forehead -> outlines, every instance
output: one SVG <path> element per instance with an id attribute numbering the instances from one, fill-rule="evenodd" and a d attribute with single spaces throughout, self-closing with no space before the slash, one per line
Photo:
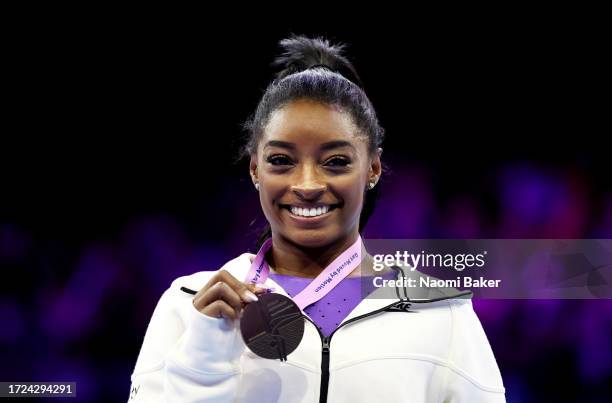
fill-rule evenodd
<path id="1" fill-rule="evenodd" d="M 350 115 L 336 106 L 328 105 L 310 100 L 298 100 L 290 103 L 274 112 L 271 116 L 262 136 L 262 145 L 271 140 L 281 140 L 298 144 L 315 143 L 323 143 L 332 140 L 343 140 L 351 142 L 356 145 L 363 140 L 357 135 L 358 131 L 354 124 Z"/>

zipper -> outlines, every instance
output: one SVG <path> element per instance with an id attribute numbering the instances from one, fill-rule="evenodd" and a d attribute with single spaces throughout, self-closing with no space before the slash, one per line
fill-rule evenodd
<path id="1" fill-rule="evenodd" d="M 327 398 L 329 379 L 329 365 L 330 341 L 331 335 L 328 337 L 323 337 L 322 342 L 322 350 L 321 373 L 320 398 L 320 402 L 326 402 Z"/>
<path id="2" fill-rule="evenodd" d="M 357 316 L 343 323 L 338 327 L 328 336 L 324 336 L 318 327 L 306 314 L 302 316 L 313 324 L 321 339 L 322 343 L 321 377 L 320 390 L 320 403 L 326 403 L 327 399 L 329 380 L 329 369 L 330 347 L 331 339 L 335 332 L 347 324 L 378 314 L 385 311 L 408 312 L 410 307 L 413 303 L 430 303 L 450 299 L 471 296 L 472 291 L 462 291 L 455 295 L 422 300 L 418 300 L 400 299 L 386 306 L 365 314 Z"/>
<path id="3" fill-rule="evenodd" d="M 348 324 L 367 317 L 372 316 L 387 310 L 397 304 L 399 303 L 396 301 L 391 304 L 379 309 L 353 318 L 343 323 L 338 327 L 328 336 L 324 336 L 318 327 L 308 316 L 304 315 L 304 318 L 311 322 L 315 327 L 321 339 L 322 343 L 321 377 L 320 390 L 320 403 L 326 403 L 327 399 L 329 380 L 329 369 L 330 347 L 331 339 L 335 332 L 339 330 L 342 327 Z"/>

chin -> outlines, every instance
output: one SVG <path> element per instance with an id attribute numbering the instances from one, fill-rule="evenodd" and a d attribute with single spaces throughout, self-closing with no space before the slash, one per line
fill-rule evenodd
<path id="1" fill-rule="evenodd" d="M 326 234 L 316 231 L 306 231 L 297 231 L 287 236 L 290 240 L 296 244 L 301 246 L 310 248 L 323 247 L 332 243 L 338 236 L 332 236 L 328 233 Z"/>

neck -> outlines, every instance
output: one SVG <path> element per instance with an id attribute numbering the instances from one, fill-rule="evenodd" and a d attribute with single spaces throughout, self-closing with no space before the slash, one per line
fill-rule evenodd
<path id="1" fill-rule="evenodd" d="M 348 235 L 322 247 L 306 248 L 276 234 L 272 234 L 273 244 L 271 249 L 265 257 L 273 273 L 302 277 L 315 278 L 336 258 L 356 241 L 359 235 L 356 229 Z M 354 272 L 358 272 L 358 267 Z"/>

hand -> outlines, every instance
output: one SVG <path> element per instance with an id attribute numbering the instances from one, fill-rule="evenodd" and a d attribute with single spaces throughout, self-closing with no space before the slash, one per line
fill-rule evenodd
<path id="1" fill-rule="evenodd" d="M 194 307 L 200 312 L 208 316 L 218 318 L 223 317 L 233 319 L 237 319 L 242 309 L 249 303 L 257 300 L 257 294 L 267 293 L 268 289 L 260 287 L 254 284 L 247 284 L 238 280 L 226 270 L 221 270 L 216 273 L 204 287 L 198 291 L 193 300 Z"/>

